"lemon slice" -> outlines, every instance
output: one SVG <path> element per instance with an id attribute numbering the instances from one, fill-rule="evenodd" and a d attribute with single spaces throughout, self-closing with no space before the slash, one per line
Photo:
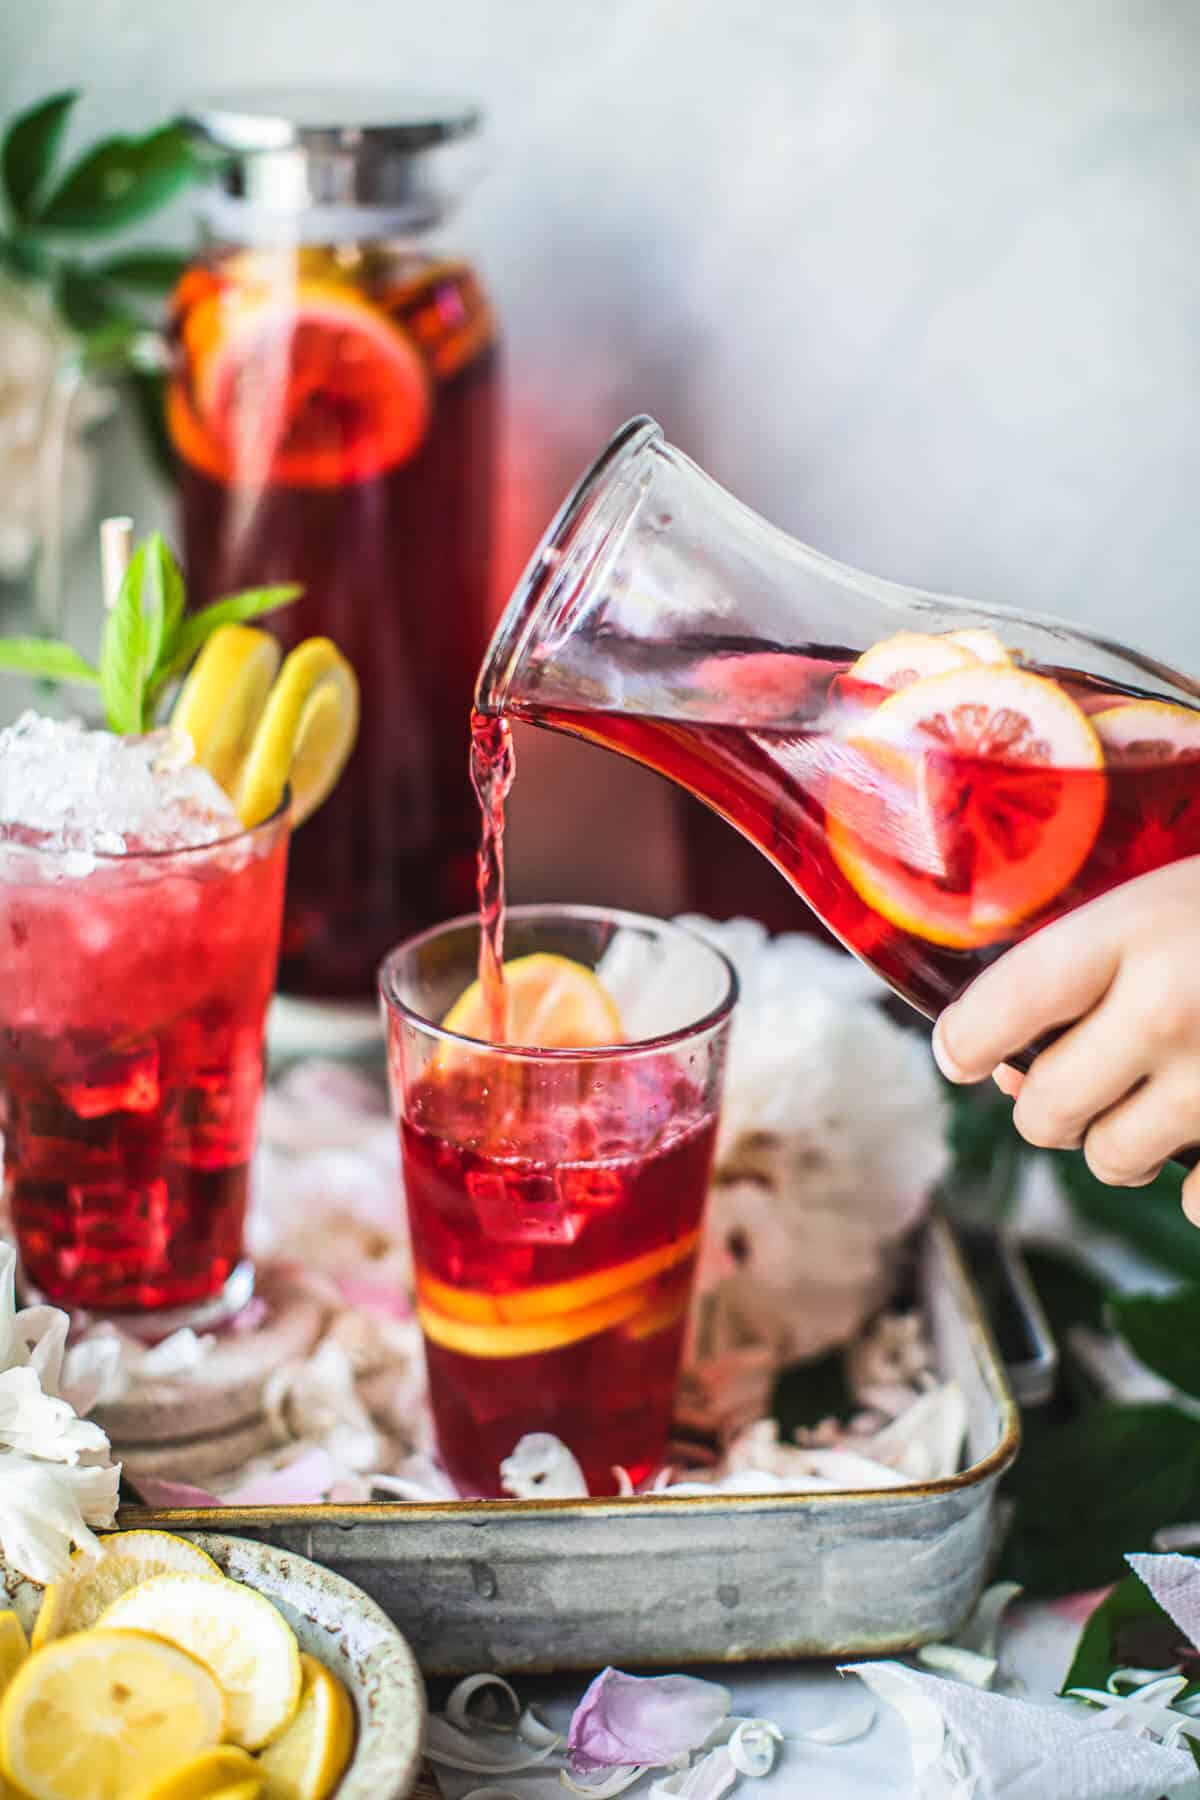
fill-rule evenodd
<path id="1" fill-rule="evenodd" d="M 101 1626 L 154 1632 L 189 1652 L 213 1672 L 228 1700 L 227 1738 L 251 1751 L 269 1743 L 293 1717 L 300 1697 L 301 1677 L 298 1646 L 290 1627 L 268 1599 L 243 1584 L 204 1574 L 170 1573 L 156 1576 L 118 1598 L 102 1617 Z"/>
<path id="2" fill-rule="evenodd" d="M 353 669 L 329 639 L 312 637 L 289 654 L 268 697 L 235 786 L 231 790 L 242 821 L 249 827 L 268 817 L 280 804 L 286 787 L 292 787 L 292 827 L 299 825 L 320 805 L 335 784 L 356 740 L 359 715 L 359 688 Z"/>
<path id="3" fill-rule="evenodd" d="M 29 1644 L 21 1621 L 13 1611 L 0 1612 L 0 1695 L 1 1697 L 29 1655 Z"/>
<path id="4" fill-rule="evenodd" d="M 262 1775 L 264 1800 L 325 1800 L 339 1781 L 349 1761 L 353 1745 L 355 1724 L 353 1707 L 342 1683 L 318 1661 L 302 1652 L 303 1688 L 298 1712 L 280 1737 L 262 1753 L 258 1765 Z"/>
<path id="5" fill-rule="evenodd" d="M 221 1741 L 227 1707 L 219 1684 L 210 1671 L 176 1645 L 134 1630 L 97 1630 L 55 1642 L 27 1660 L 9 1686 L 0 1709 L 0 1764 L 7 1779 L 32 1800 L 126 1800 L 132 1769 L 145 1781 L 153 1780 L 198 1751 Z"/>
<path id="6" fill-rule="evenodd" d="M 32 1644 L 35 1650 L 55 1639 L 93 1626 L 112 1602 L 139 1583 L 158 1574 L 177 1571 L 220 1576 L 219 1566 L 199 1547 L 176 1535 L 148 1529 L 106 1535 L 100 1539 L 101 1553 L 99 1557 L 78 1550 L 73 1553 L 71 1573 L 46 1589 L 33 1631 Z"/>
<path id="7" fill-rule="evenodd" d="M 623 1041 L 622 1023 L 613 1000 L 592 970 L 567 958 L 549 953 L 535 953 L 503 964 L 507 1008 L 507 1043 L 534 1048 L 589 1048 L 618 1044 Z M 480 981 L 472 982 L 441 1021 L 445 1029 L 465 1037 L 489 1039 L 488 1018 Z"/>
<path id="8" fill-rule="evenodd" d="M 258 1762 L 244 1750 L 232 1745 L 224 1744 L 204 1750 L 171 1768 L 165 1773 L 134 1789 L 129 1800 L 223 1800 L 232 1793 L 245 1789 L 245 1800 L 253 1800 L 262 1789 L 263 1777 Z"/>
<path id="9" fill-rule="evenodd" d="M 944 635 L 948 641 L 967 651 L 980 662 L 997 666 L 1013 666 L 1014 659 L 1008 648 L 994 631 L 983 627 L 974 627 L 950 631 Z"/>
<path id="10" fill-rule="evenodd" d="M 220 626 L 206 641 L 184 683 L 172 711 L 171 726 L 191 737 L 196 759 L 227 793 L 232 793 L 234 783 L 249 748 L 281 661 L 281 649 L 272 634 L 240 624 Z"/>

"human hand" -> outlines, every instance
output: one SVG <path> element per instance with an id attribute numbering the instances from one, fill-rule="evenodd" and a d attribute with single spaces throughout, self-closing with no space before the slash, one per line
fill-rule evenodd
<path id="1" fill-rule="evenodd" d="M 1200 1141 L 1200 861 L 1197 856 L 1134 879 L 1034 933 L 988 968 L 938 1019 L 933 1036 L 934 1057 L 949 1080 L 963 1084 L 991 1075 L 1014 1102 L 1014 1124 L 1029 1143 L 1045 1148 L 1082 1148 L 1091 1171 L 1106 1184 L 1134 1187 L 1150 1183 L 1173 1152 Z M 1037 1056 L 1024 1077 L 1005 1061 L 1056 1028 L 1063 1034 Z M 1200 1172 L 1197 1168 L 1183 1184 L 1183 1205 L 1193 1223 L 1200 1225 Z"/>

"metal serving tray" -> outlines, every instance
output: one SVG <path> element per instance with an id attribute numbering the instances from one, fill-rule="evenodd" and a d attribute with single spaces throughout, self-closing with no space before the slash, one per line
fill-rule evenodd
<path id="1" fill-rule="evenodd" d="M 121 1524 L 242 1533 L 299 1551 L 358 1583 L 399 1623 L 427 1674 L 634 1666 L 891 1653 L 947 1637 L 963 1624 L 984 1581 L 992 1542 L 995 1487 L 1019 1448 L 1019 1415 L 985 1317 L 948 1225 L 935 1217 L 919 1239 L 916 1280 L 941 1372 L 961 1382 L 968 1408 L 967 1467 L 954 1477 L 902 1489 L 834 1494 L 650 1497 L 627 1500 L 531 1501 L 291 1506 L 181 1510 L 122 1509 Z"/>

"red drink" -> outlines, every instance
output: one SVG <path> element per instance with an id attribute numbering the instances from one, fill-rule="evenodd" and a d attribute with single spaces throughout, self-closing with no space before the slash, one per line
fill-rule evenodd
<path id="1" fill-rule="evenodd" d="M 642 1481 L 661 1459 L 669 1426 L 714 1145 L 733 977 L 723 958 L 691 934 L 655 921 L 596 909 L 515 908 L 506 917 L 510 957 L 567 957 L 605 976 L 622 963 L 642 996 L 658 983 L 663 1033 L 607 1049 L 547 1050 L 478 1042 L 436 1026 L 475 972 L 481 934 L 477 920 L 461 920 L 426 934 L 390 957 L 381 980 L 389 1006 L 390 1071 L 400 1126 L 405 1188 L 439 1448 L 451 1477 L 464 1494 L 500 1494 L 500 1465 L 527 1432 L 552 1432 L 577 1456 L 593 1494 L 616 1492 L 615 1466 Z"/>
<path id="2" fill-rule="evenodd" d="M 332 636 L 356 669 L 363 694 L 358 743 L 336 792 L 297 840 L 290 871 L 281 974 L 283 988 L 296 993 L 366 998 L 379 961 L 395 937 L 471 904 L 477 820 L 465 771 L 466 725 L 473 679 L 486 640 L 496 383 L 493 318 L 477 279 L 466 265 L 411 248 L 367 244 L 320 248 L 215 250 L 186 274 L 175 299 L 178 368 L 170 388 L 169 419 L 179 460 L 189 590 L 197 604 L 242 587 L 284 581 L 303 583 L 303 597 L 270 622 L 287 646 L 313 634 Z"/>
<path id="3" fill-rule="evenodd" d="M 872 738 L 871 716 L 892 693 L 849 677 L 849 660 L 757 651 L 741 656 L 725 649 L 713 711 L 732 716 L 730 722 L 512 701 L 505 710 L 538 725 L 565 731 L 634 758 L 688 789 L 734 825 L 782 871 L 822 920 L 911 1004 L 932 1018 L 993 958 L 1040 926 L 1136 875 L 1200 852 L 1200 712 L 1103 685 L 1073 670 L 1052 670 L 1053 684 L 1027 670 L 985 670 L 972 676 L 976 693 L 999 692 L 993 716 L 1011 712 L 1010 676 L 1034 684 L 1034 716 L 1009 743 L 967 717 L 965 735 L 956 735 L 953 707 L 950 732 L 922 723 Z M 1041 715 L 1050 687 L 1077 720 L 1087 716 L 1105 735 L 1089 766 L 1061 766 L 1046 758 Z M 705 650 L 688 646 L 688 661 L 704 666 Z M 935 684 L 913 682 L 909 695 Z"/>
<path id="4" fill-rule="evenodd" d="M 0 1104 L 4 1139 L 6 1195 L 26 1280 L 56 1305 L 109 1313 L 155 1314 L 219 1302 L 238 1269 L 263 1071 L 263 1023 L 274 981 L 287 853 L 287 821 L 279 818 L 224 841 L 191 848 L 101 855 L 35 847 L 35 833 L 0 827 Z"/>
<path id="5" fill-rule="evenodd" d="M 614 1465 L 624 1466 L 636 1483 L 651 1473 L 661 1456 L 671 1416 L 717 1121 L 710 1114 L 695 1121 L 697 1093 L 669 1069 L 632 1069 L 617 1081 L 605 1080 L 602 1105 L 581 1099 L 591 1085 L 579 1064 L 569 1070 L 560 1101 L 543 1092 L 529 1115 L 509 1124 L 497 1114 L 485 1079 L 469 1074 L 428 1081 L 411 1095 L 402 1125 L 403 1167 L 438 1443 L 449 1473 L 464 1494 L 500 1494 L 499 1465 L 528 1430 L 551 1432 L 570 1445 L 594 1494 L 615 1492 Z"/>

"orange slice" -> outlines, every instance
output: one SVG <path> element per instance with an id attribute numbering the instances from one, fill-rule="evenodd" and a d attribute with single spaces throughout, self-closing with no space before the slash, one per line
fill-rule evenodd
<path id="1" fill-rule="evenodd" d="M 168 426 L 177 451 L 197 468 L 225 482 L 325 487 L 366 479 L 411 459 L 425 438 L 431 406 L 429 377 L 423 357 L 406 333 L 349 286 L 332 281 L 302 280 L 294 286 L 283 281 L 227 283 L 183 306 L 180 330 L 186 368 L 170 383 L 167 405 Z"/>
<path id="2" fill-rule="evenodd" d="M 996 633 L 987 628 L 978 627 L 958 629 L 944 634 L 946 640 L 967 651 L 981 663 L 999 666 L 1012 666 L 1015 659 Z"/>
<path id="3" fill-rule="evenodd" d="M 1179 704 L 1144 700 L 1130 702 L 1093 713 L 1090 722 L 1100 740 L 1110 763 L 1118 764 L 1171 762 L 1181 757 L 1200 755 L 1200 712 Z"/>
<path id="4" fill-rule="evenodd" d="M 927 942 L 964 949 L 1002 940 L 1061 893 L 1086 861 L 1103 819 L 1106 796 L 1101 743 L 1087 718 L 1055 682 L 1019 669 L 978 665 L 911 683 L 857 722 L 845 742 L 848 762 L 829 787 L 826 827 L 831 854 L 854 891 L 885 920 Z"/>
<path id="5" fill-rule="evenodd" d="M 919 680 L 975 665 L 979 660 L 971 650 L 945 636 L 912 632 L 902 632 L 878 642 L 860 656 L 847 672 L 852 681 L 898 691 Z"/>
<path id="6" fill-rule="evenodd" d="M 533 1287 L 520 1292 L 488 1293 L 455 1287 L 424 1274 L 418 1277 L 418 1297 L 431 1311 L 467 1322 L 506 1325 L 572 1316 L 615 1295 L 640 1286 L 689 1258 L 697 1248 L 700 1231 L 693 1231 L 674 1243 L 661 1246 L 621 1264 L 563 1282 Z"/>

